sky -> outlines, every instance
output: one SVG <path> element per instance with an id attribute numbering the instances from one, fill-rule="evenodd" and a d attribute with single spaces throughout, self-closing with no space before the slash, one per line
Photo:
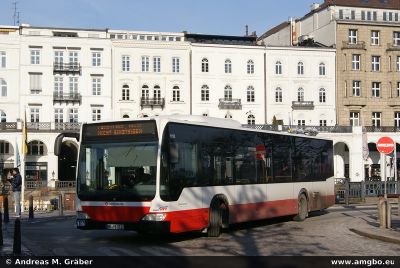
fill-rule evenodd
<path id="1" fill-rule="evenodd" d="M 274 26 L 286 21 L 291 17 L 300 17 L 310 11 L 310 6 L 314 1 L 322 4 L 323 0 L 199 0 L 0 0 L 0 25 L 14 25 L 13 17 L 14 11 L 13 2 L 17 1 L 17 6 L 20 13 L 20 22 L 29 24 L 33 26 L 74 28 L 101 29 L 108 28 L 118 30 L 174 32 L 187 31 L 191 33 L 230 35 L 245 35 L 245 25 L 249 25 L 249 33 L 256 31 L 260 35 Z"/>

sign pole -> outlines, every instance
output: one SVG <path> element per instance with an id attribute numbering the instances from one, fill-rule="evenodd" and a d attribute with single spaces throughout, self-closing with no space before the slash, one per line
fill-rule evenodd
<path id="1" fill-rule="evenodd" d="M 387 176 L 386 172 L 387 166 L 387 158 L 385 154 L 382 154 L 383 158 L 383 175 L 385 180 L 384 189 L 384 197 L 386 201 L 387 199 Z"/>

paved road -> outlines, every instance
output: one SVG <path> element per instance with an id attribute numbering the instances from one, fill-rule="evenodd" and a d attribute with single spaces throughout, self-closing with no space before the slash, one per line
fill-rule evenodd
<path id="1" fill-rule="evenodd" d="M 333 208 L 321 215 L 315 215 L 300 223 L 294 222 L 287 218 L 240 225 L 235 226 L 218 238 L 208 238 L 198 233 L 171 236 L 162 238 L 158 237 L 147 237 L 138 235 L 134 232 L 120 231 L 83 231 L 75 229 L 74 219 L 70 218 L 66 220 L 26 222 L 22 222 L 23 238 L 23 243 L 35 255 L 89 256 L 121 256 L 125 255 L 136 256 L 149 256 L 154 255 L 181 256 L 240 255 L 254 256 L 265 255 L 328 256 L 360 255 L 365 256 L 398 256 L 400 245 L 382 242 L 362 237 L 350 231 L 349 228 L 355 228 L 363 224 L 375 224 L 376 220 L 374 216 L 376 209 L 347 209 Z"/>

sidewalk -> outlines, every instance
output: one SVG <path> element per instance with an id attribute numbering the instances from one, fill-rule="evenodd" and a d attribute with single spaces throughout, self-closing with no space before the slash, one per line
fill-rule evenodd
<path id="1" fill-rule="evenodd" d="M 3 235 L 3 246 L 0 246 L 0 256 L 13 256 L 13 245 L 14 229 L 14 225 L 16 217 L 15 213 L 10 213 L 9 219 L 10 219 L 9 223 L 4 223 L 4 221 L 2 225 L 3 229 L 2 231 Z M 53 211 L 49 212 L 45 211 L 34 211 L 34 219 L 30 220 L 28 212 L 23 212 L 20 219 L 22 224 L 27 223 L 33 223 L 41 221 L 45 221 L 54 220 L 64 219 L 67 217 L 74 217 L 77 213 L 74 211 L 64 211 L 63 216 L 59 216 L 59 211 Z M 21 243 L 21 256 L 29 256 L 34 255 L 23 245 L 25 244 Z M 23 227 L 22 232 L 23 234 Z"/>

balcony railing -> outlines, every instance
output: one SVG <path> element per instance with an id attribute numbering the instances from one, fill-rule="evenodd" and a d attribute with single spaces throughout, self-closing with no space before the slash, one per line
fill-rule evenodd
<path id="1" fill-rule="evenodd" d="M 53 66 L 53 73 L 81 73 L 81 65 L 78 63 L 59 63 L 55 62 Z"/>
<path id="2" fill-rule="evenodd" d="M 400 127 L 390 126 L 382 126 L 378 127 L 372 126 L 368 126 L 366 127 L 365 127 L 367 132 L 382 132 L 391 133 L 400 132 Z"/>
<path id="3" fill-rule="evenodd" d="M 366 50 L 366 46 L 364 41 L 360 41 L 356 43 L 350 43 L 347 41 L 343 41 L 342 44 L 342 49 L 357 49 Z"/>
<path id="4" fill-rule="evenodd" d="M 82 100 L 82 97 L 80 93 L 67 93 L 57 92 L 53 92 L 53 102 L 67 102 L 78 103 L 80 104 Z"/>
<path id="5" fill-rule="evenodd" d="M 26 181 L 25 184 L 25 189 L 31 190 L 36 189 L 46 188 L 47 186 L 47 181 Z"/>
<path id="6" fill-rule="evenodd" d="M 27 127 L 28 131 L 31 130 L 51 130 L 51 123 L 49 122 L 27 122 Z"/>
<path id="7" fill-rule="evenodd" d="M 155 107 L 159 107 L 163 109 L 165 105 L 165 98 L 141 98 L 141 104 L 142 110 L 145 107 L 151 107 L 153 109 Z"/>
<path id="8" fill-rule="evenodd" d="M 70 122 L 62 123 L 56 122 L 55 124 L 54 122 L 55 130 L 62 131 L 62 130 L 69 131 L 79 131 L 81 126 L 81 123 L 68 123 Z"/>
<path id="9" fill-rule="evenodd" d="M 219 99 L 219 106 L 218 104 L 219 109 L 226 110 L 241 110 L 242 108 L 241 99 L 237 99 L 223 98 L 224 99 Z"/>
<path id="10" fill-rule="evenodd" d="M 76 182 L 74 181 L 56 181 L 55 184 L 55 188 L 56 190 L 69 189 L 75 189 L 76 185 Z"/>
<path id="11" fill-rule="evenodd" d="M 387 51 L 400 51 L 400 44 L 388 43 L 387 46 L 387 48 L 388 46 Z"/>
<path id="12" fill-rule="evenodd" d="M 17 123 L 15 122 L 1 122 L 0 125 L 0 130 L 16 130 L 17 128 Z"/>
<path id="13" fill-rule="evenodd" d="M 295 110 L 313 110 L 314 108 L 314 102 L 312 101 L 296 101 L 292 102 L 292 109 Z"/>
<path id="14" fill-rule="evenodd" d="M 274 131 L 284 132 L 288 132 L 300 134 L 305 134 L 328 133 L 352 133 L 352 126 L 298 126 L 278 125 L 243 125 L 243 127 L 261 130 Z"/>

